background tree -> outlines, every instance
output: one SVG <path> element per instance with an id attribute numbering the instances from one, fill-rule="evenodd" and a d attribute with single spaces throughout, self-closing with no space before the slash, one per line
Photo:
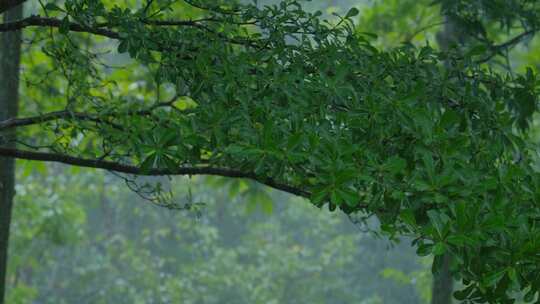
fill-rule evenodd
<path id="1" fill-rule="evenodd" d="M 274 201 L 270 216 L 264 192 L 256 191 L 245 182 L 230 182 L 222 180 L 177 180 L 175 190 L 183 205 L 191 200 L 184 195 L 192 188 L 191 203 L 206 203 L 200 214 L 175 212 L 143 203 L 112 175 L 83 170 L 75 179 L 67 174 L 70 169 L 55 165 L 53 178 L 34 171 L 17 177 L 25 183 L 18 188 L 20 192 L 15 209 L 11 253 L 9 283 L 7 303 L 51 302 L 106 303 L 110 302 L 173 303 L 224 303 L 310 302 L 319 303 L 401 303 L 404 299 L 412 303 L 426 303 L 423 287 L 429 285 L 423 262 L 416 259 L 407 242 L 396 244 L 394 250 L 387 251 L 388 244 L 361 232 L 342 214 L 319 209 L 277 192 L 267 194 Z M 41 199 L 36 203 L 36 193 Z"/>
<path id="2" fill-rule="evenodd" d="M 0 93 L 0 120 L 4 121 L 17 116 L 18 91 L 19 83 L 20 55 L 21 35 L 20 31 L 15 31 L 0 34 Z M 13 200 L 15 183 L 14 178 L 15 174 L 14 169 L 15 163 L 14 159 L 10 158 L 0 157 L 0 267 L 0 303 L 4 293 L 5 281 L 7 266 L 7 253 Z M 4 23 L 22 19 L 22 6 L 19 6 L 3 14 Z M 7 131 L 0 134 L 0 143 L 8 147 L 16 147 L 12 142 L 15 133 L 11 131 Z"/>

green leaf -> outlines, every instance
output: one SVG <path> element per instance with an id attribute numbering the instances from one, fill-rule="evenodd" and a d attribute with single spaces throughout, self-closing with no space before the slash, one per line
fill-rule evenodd
<path id="1" fill-rule="evenodd" d="M 513 283 L 519 284 L 518 274 L 517 273 L 515 268 L 513 267 L 509 267 L 507 272 L 510 279 Z"/>
<path id="2" fill-rule="evenodd" d="M 473 291 L 475 286 L 471 285 L 462 290 L 455 291 L 453 294 L 456 299 L 461 301 L 466 299 Z"/>
<path id="3" fill-rule="evenodd" d="M 350 189 L 338 189 L 337 191 L 340 197 L 344 200 L 346 204 L 352 207 L 357 205 L 358 203 L 359 198 L 355 191 L 354 191 Z"/>
<path id="4" fill-rule="evenodd" d="M 451 235 L 446 238 L 446 239 L 448 243 L 458 246 L 462 246 L 466 245 L 473 246 L 477 244 L 477 242 L 473 239 L 465 235 Z"/>
<path id="5" fill-rule="evenodd" d="M 332 191 L 330 196 L 331 202 L 335 205 L 340 205 L 342 201 L 342 197 L 339 194 L 337 190 L 333 190 L 335 191 Z"/>
<path id="6" fill-rule="evenodd" d="M 418 246 L 417 251 L 416 251 L 419 256 L 426 256 L 432 253 L 433 244 L 422 244 Z"/>
<path id="7" fill-rule="evenodd" d="M 54 3 L 50 2 L 45 5 L 45 9 L 51 11 L 64 11 L 63 9 L 58 6 Z"/>
<path id="8" fill-rule="evenodd" d="M 233 154 L 238 154 L 240 155 L 245 153 L 247 148 L 245 146 L 234 144 L 230 144 L 225 150 L 226 153 Z"/>
<path id="9" fill-rule="evenodd" d="M 357 8 L 353 7 L 347 12 L 347 13 L 345 17 L 346 18 L 350 18 L 358 15 L 359 14 L 359 10 Z"/>
<path id="10" fill-rule="evenodd" d="M 489 287 L 496 285 L 503 277 L 506 274 L 507 270 L 508 269 L 504 269 L 496 272 L 494 272 L 486 276 L 483 281 L 484 281 L 485 285 Z"/>
<path id="11" fill-rule="evenodd" d="M 304 134 L 300 133 L 296 133 L 290 137 L 289 138 L 287 142 L 287 150 L 292 150 L 296 148 L 301 142 L 302 136 Z"/>
<path id="12" fill-rule="evenodd" d="M 415 180 L 413 184 L 414 188 L 419 191 L 431 191 L 433 187 L 427 182 L 423 180 Z"/>
<path id="13" fill-rule="evenodd" d="M 525 294 L 524 298 L 523 298 L 525 302 L 532 302 L 534 299 L 537 292 L 535 290 L 531 290 Z"/>
<path id="14" fill-rule="evenodd" d="M 435 175 L 435 165 L 432 154 L 431 152 L 425 150 L 421 150 L 422 155 L 422 159 L 427 172 L 430 179 L 433 179 Z"/>
<path id="15" fill-rule="evenodd" d="M 315 191 L 313 192 L 310 199 L 314 205 L 316 205 L 320 206 L 324 201 L 328 199 L 328 197 L 329 193 L 328 193 L 327 189 L 321 189 L 317 191 Z"/>
<path id="16" fill-rule="evenodd" d="M 414 211 L 410 209 L 405 210 L 401 211 L 400 216 L 404 223 L 412 227 L 416 225 L 416 219 L 414 213 Z"/>
<path id="17" fill-rule="evenodd" d="M 382 165 L 383 170 L 389 171 L 390 173 L 395 174 L 402 173 L 405 169 L 407 164 L 405 159 L 402 158 L 398 156 L 393 156 L 386 160 L 386 162 Z"/>
<path id="18" fill-rule="evenodd" d="M 174 103 L 173 101 L 173 106 L 182 111 L 188 109 L 192 109 L 197 107 L 198 105 L 198 103 L 190 97 L 188 96 L 180 96 Z"/>
<path id="19" fill-rule="evenodd" d="M 461 119 L 457 112 L 453 110 L 449 109 L 446 109 L 446 110 L 442 116 L 440 122 L 440 126 L 444 128 L 450 128 L 455 126 L 459 123 Z"/>
<path id="20" fill-rule="evenodd" d="M 156 153 L 151 153 L 144 159 L 140 165 L 140 168 L 143 173 L 147 173 L 151 171 L 150 170 L 154 168 L 155 163 L 157 159 L 157 157 Z"/>
<path id="21" fill-rule="evenodd" d="M 484 44 L 479 44 L 481 45 L 477 45 L 470 49 L 466 54 L 467 57 L 471 57 L 485 54 L 487 51 L 488 50 L 486 45 Z"/>
<path id="22" fill-rule="evenodd" d="M 445 244 L 441 242 L 439 242 L 435 244 L 432 249 L 432 253 L 437 256 L 440 255 L 444 254 L 447 250 L 447 248 Z"/>
<path id="23" fill-rule="evenodd" d="M 59 33 L 63 34 L 67 34 L 69 32 L 70 28 L 70 23 L 69 16 L 65 16 L 62 20 L 60 24 L 59 31 Z"/>
<path id="24" fill-rule="evenodd" d="M 430 220 L 430 221 L 435 228 L 437 232 L 439 237 L 441 238 L 444 236 L 445 232 L 445 227 L 449 220 L 449 218 L 447 215 L 436 210 L 430 210 L 426 212 L 428 216 Z"/>
<path id="25" fill-rule="evenodd" d="M 432 269 L 431 269 L 433 274 L 438 274 L 440 271 L 443 265 L 444 261 L 444 256 L 442 255 L 435 255 L 433 261 L 432 265 Z"/>
<path id="26" fill-rule="evenodd" d="M 118 50 L 117 48 L 118 53 L 125 53 L 127 50 L 128 45 L 127 40 L 121 40 L 120 44 L 118 46 Z"/>

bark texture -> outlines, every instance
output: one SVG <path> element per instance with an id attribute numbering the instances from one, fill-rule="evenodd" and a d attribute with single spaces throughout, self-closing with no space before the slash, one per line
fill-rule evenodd
<path id="1" fill-rule="evenodd" d="M 438 273 L 435 273 L 433 277 L 432 294 L 431 304 L 451 304 L 453 301 L 453 297 L 454 281 L 450 270 L 451 258 L 448 254 L 444 254 L 442 266 Z M 445 20 L 445 25 L 441 31 L 437 35 L 437 41 L 441 49 L 442 50 L 446 50 L 455 45 L 460 45 L 464 43 L 465 36 L 462 29 L 450 18 L 446 17 Z"/>
<path id="2" fill-rule="evenodd" d="M 18 108 L 18 93 L 20 58 L 21 36 L 20 31 L 0 33 L 0 121 L 16 117 Z M 6 291 L 7 260 L 11 217 L 13 203 L 15 179 L 14 173 L 15 165 L 15 160 L 11 158 L 0 157 L 0 304 L 3 304 Z M 4 13 L 4 22 L 14 21 L 22 18 L 22 5 L 13 8 Z M 0 145 L 7 147 L 14 147 L 13 140 L 15 136 L 14 131 L 8 130 L 0 133 Z M 2 1 L 2 7 L 14 1 Z"/>
<path id="3" fill-rule="evenodd" d="M 452 304 L 453 283 L 454 284 L 452 276 L 450 270 L 450 266 L 451 258 L 448 254 L 443 257 L 443 264 L 439 272 L 434 275 L 433 280 L 432 293 L 432 297 L 431 304 Z"/>

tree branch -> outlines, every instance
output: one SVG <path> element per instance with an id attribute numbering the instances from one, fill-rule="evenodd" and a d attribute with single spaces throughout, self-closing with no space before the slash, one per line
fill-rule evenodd
<path id="1" fill-rule="evenodd" d="M 242 22 L 237 22 L 229 20 L 220 19 L 214 18 L 199 18 L 201 19 L 187 20 L 162 20 L 142 19 L 145 24 L 157 26 L 197 26 L 201 23 L 206 22 L 227 23 L 237 25 L 253 25 L 257 24 L 257 20 Z"/>
<path id="2" fill-rule="evenodd" d="M 183 175 L 210 175 L 234 178 L 243 178 L 253 180 L 272 188 L 309 199 L 310 193 L 304 190 L 291 186 L 277 182 L 270 178 L 264 178 L 252 173 L 239 171 L 226 168 L 204 167 L 178 167 L 174 169 L 166 169 L 156 168 L 145 171 L 138 167 L 104 160 L 80 158 L 62 154 L 54 153 L 29 151 L 3 147 L 0 146 L 0 156 L 20 159 L 61 163 L 81 167 L 101 169 L 122 173 L 146 176 Z"/>
<path id="3" fill-rule="evenodd" d="M 58 19 L 52 18 L 42 17 L 34 15 L 27 18 L 17 21 L 0 24 L 0 32 L 5 32 L 19 30 L 28 27 L 36 26 L 47 27 L 52 27 L 57 28 L 61 27 L 63 21 Z M 91 33 L 97 35 L 108 37 L 114 39 L 119 39 L 120 37 L 118 33 L 113 31 L 101 28 L 94 28 L 81 25 L 77 23 L 69 22 L 68 27 L 70 31 Z"/>
<path id="4" fill-rule="evenodd" d="M 217 32 L 202 24 L 197 23 L 201 21 L 172 21 L 142 20 L 143 24 L 158 26 L 192 26 L 208 32 L 217 36 L 225 41 L 225 42 L 255 48 L 261 48 L 255 42 L 246 38 L 229 38 L 222 34 Z M 0 32 L 6 32 L 20 30 L 27 27 L 35 27 L 33 26 L 60 28 L 64 22 L 60 19 L 44 17 L 34 15 L 18 21 L 0 24 Z M 94 27 L 86 26 L 72 22 L 68 22 L 67 25 L 69 31 L 76 32 L 80 32 L 93 34 L 119 40 L 121 39 L 119 33 L 108 29 L 103 28 L 108 24 L 99 24 Z M 160 49 L 158 50 L 162 51 L 165 49 Z"/>
<path id="5" fill-rule="evenodd" d="M 13 118 L 2 121 L 0 121 L 0 130 L 8 129 L 31 125 L 38 124 L 54 120 L 72 117 L 77 118 L 83 120 L 89 120 L 101 122 L 101 120 L 89 116 L 89 115 L 82 113 L 71 113 L 65 110 L 63 111 L 57 111 L 48 113 L 41 115 L 29 117 L 21 118 Z"/>
<path id="6" fill-rule="evenodd" d="M 2 121 L 0 121 L 0 131 L 8 129 L 33 125 L 55 120 L 73 118 L 83 120 L 92 121 L 98 123 L 105 123 L 111 125 L 117 129 L 123 129 L 120 125 L 115 124 L 105 119 L 107 117 L 115 117 L 121 115 L 127 115 L 129 116 L 138 115 L 142 116 L 151 114 L 153 110 L 162 107 L 174 107 L 172 103 L 178 99 L 178 95 L 176 95 L 168 101 L 157 103 L 145 109 L 136 111 L 131 111 L 124 113 L 113 113 L 103 117 L 99 117 L 79 112 L 73 112 L 65 110 L 51 112 L 39 115 L 21 118 L 13 118 Z"/>
<path id="7" fill-rule="evenodd" d="M 522 41 L 521 40 L 530 35 L 532 35 L 539 29 L 533 29 L 526 31 L 505 42 L 500 44 L 491 46 L 492 53 L 485 57 L 475 62 L 478 63 L 484 63 L 488 61 L 498 54 L 498 52 L 504 49 L 513 47 L 515 45 Z"/>

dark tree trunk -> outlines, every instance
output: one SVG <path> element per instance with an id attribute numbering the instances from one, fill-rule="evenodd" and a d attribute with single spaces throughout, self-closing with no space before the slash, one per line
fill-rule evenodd
<path id="1" fill-rule="evenodd" d="M 9 10 L 14 7 L 20 5 L 27 0 L 0 0 L 0 14 L 5 12 L 5 11 Z"/>
<path id="2" fill-rule="evenodd" d="M 17 32 L 8 32 L 0 34 L 0 121 L 17 116 L 18 91 L 20 58 L 21 34 L 18 30 Z M 13 198 L 15 194 L 14 188 L 15 176 L 14 178 L 15 161 L 11 158 L 4 158 L 0 157 L 0 304 L 4 303 L 5 292 L 7 280 L 6 276 L 7 272 L 7 261 L 9 237 Z M 4 13 L 4 22 L 22 19 L 22 5 L 14 8 Z M 13 141 L 15 134 L 7 131 L 0 134 L 0 145 L 9 147 L 14 145 Z"/>
<path id="3" fill-rule="evenodd" d="M 447 253 L 443 258 L 442 266 L 438 272 L 434 274 L 433 279 L 431 304 L 450 304 L 454 301 L 452 296 L 454 283 L 450 269 L 451 258 Z M 460 45 L 464 43 L 465 36 L 459 26 L 448 17 L 444 18 L 446 22 L 443 28 L 437 35 L 437 41 L 441 50 L 447 50 L 453 46 Z"/>
<path id="4" fill-rule="evenodd" d="M 453 283 L 453 279 L 450 270 L 450 263 L 451 259 L 449 255 L 445 255 L 443 258 L 443 263 L 441 268 L 439 272 L 434 274 L 433 280 L 432 293 L 432 297 L 431 304 L 452 304 Z"/>

